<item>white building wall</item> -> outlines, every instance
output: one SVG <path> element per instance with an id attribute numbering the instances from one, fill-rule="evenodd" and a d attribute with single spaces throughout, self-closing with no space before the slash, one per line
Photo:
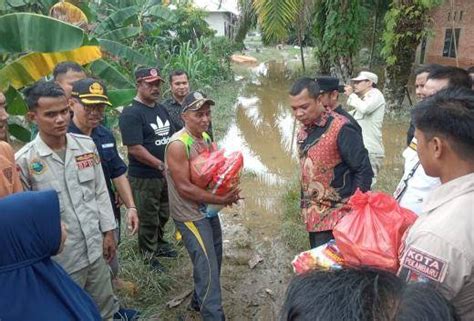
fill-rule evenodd
<path id="1" fill-rule="evenodd" d="M 228 16 L 224 13 L 216 12 L 209 12 L 207 17 L 205 19 L 207 23 L 208 23 L 210 28 L 216 31 L 216 36 L 225 36 L 225 28 L 226 22 L 229 23 L 227 17 Z"/>

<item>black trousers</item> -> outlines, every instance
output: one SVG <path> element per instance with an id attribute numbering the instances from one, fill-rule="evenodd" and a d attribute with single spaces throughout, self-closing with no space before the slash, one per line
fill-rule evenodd
<path id="1" fill-rule="evenodd" d="M 309 232 L 309 239 L 311 248 L 315 248 L 328 242 L 334 238 L 333 234 L 331 230 L 326 231 L 314 232 Z"/>

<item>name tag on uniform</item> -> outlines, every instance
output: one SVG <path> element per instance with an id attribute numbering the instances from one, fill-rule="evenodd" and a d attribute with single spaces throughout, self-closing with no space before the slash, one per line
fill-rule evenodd
<path id="1" fill-rule="evenodd" d="M 420 278 L 426 278 L 441 283 L 444 281 L 446 275 L 448 264 L 445 260 L 417 249 L 411 246 L 409 246 L 402 259 L 400 270 L 400 275 L 403 279 L 416 281 Z"/>
<path id="2" fill-rule="evenodd" d="M 114 147 L 114 143 L 105 143 L 107 144 L 102 144 L 102 148 L 110 148 Z"/>
<path id="3" fill-rule="evenodd" d="M 93 167 L 95 162 L 96 162 L 96 157 L 95 153 L 87 153 L 75 157 L 78 168 L 80 170 L 90 167 Z"/>

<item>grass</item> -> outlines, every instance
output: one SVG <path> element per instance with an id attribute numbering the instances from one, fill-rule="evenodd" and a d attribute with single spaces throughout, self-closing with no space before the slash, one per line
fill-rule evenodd
<path id="1" fill-rule="evenodd" d="M 179 254 L 177 258 L 160 260 L 167 269 L 167 273 L 160 273 L 150 270 L 149 266 L 144 264 L 141 256 L 138 252 L 137 236 L 128 236 L 124 230 L 122 234 L 122 240 L 119 251 L 120 255 L 120 277 L 125 280 L 133 282 L 137 287 L 132 291 L 119 291 L 118 296 L 126 307 L 135 308 L 141 311 L 143 320 L 176 320 L 176 315 L 182 312 L 186 304 L 181 304 L 180 308 L 172 309 L 166 308 L 166 303 L 174 295 L 179 295 L 185 288 L 192 289 L 191 265 L 189 257 L 183 245 L 175 240 L 174 235 L 175 229 L 171 219 L 166 226 L 166 232 L 165 239 L 172 241 Z M 240 90 L 240 83 L 231 80 L 217 85 L 212 89 L 208 87 L 201 89 L 216 101 L 216 106 L 212 111 L 214 135 L 217 140 L 223 137 L 235 116 L 234 105 Z"/>

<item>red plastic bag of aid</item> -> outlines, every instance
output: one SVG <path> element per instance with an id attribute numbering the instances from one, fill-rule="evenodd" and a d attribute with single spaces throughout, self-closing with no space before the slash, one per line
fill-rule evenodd
<path id="1" fill-rule="evenodd" d="M 379 192 L 372 192 L 362 193 L 358 189 L 348 202 L 350 209 L 349 213 L 342 218 L 334 228 L 333 233 L 338 247 L 347 265 L 360 266 L 370 266 L 394 272 L 398 271 L 398 251 L 403 235 L 409 226 L 413 224 L 417 217 L 414 213 L 407 209 L 400 207 L 396 201 L 392 196 Z"/>
<path id="2" fill-rule="evenodd" d="M 212 180 L 213 180 L 214 176 L 218 175 L 219 168 L 225 165 L 226 159 L 224 155 L 224 150 L 216 150 L 210 151 L 206 150 L 191 160 L 190 165 L 190 174 L 191 182 L 196 185 L 202 188 L 207 189 Z"/>
<path id="3" fill-rule="evenodd" d="M 212 180 L 209 185 L 210 190 L 215 194 L 219 195 L 223 195 L 227 193 L 233 189 L 233 188 L 238 186 L 240 177 L 240 173 L 243 167 L 243 157 L 242 153 L 237 151 L 231 153 L 227 156 L 225 156 L 225 163 L 218 168 L 216 175 L 214 175 Z"/>

